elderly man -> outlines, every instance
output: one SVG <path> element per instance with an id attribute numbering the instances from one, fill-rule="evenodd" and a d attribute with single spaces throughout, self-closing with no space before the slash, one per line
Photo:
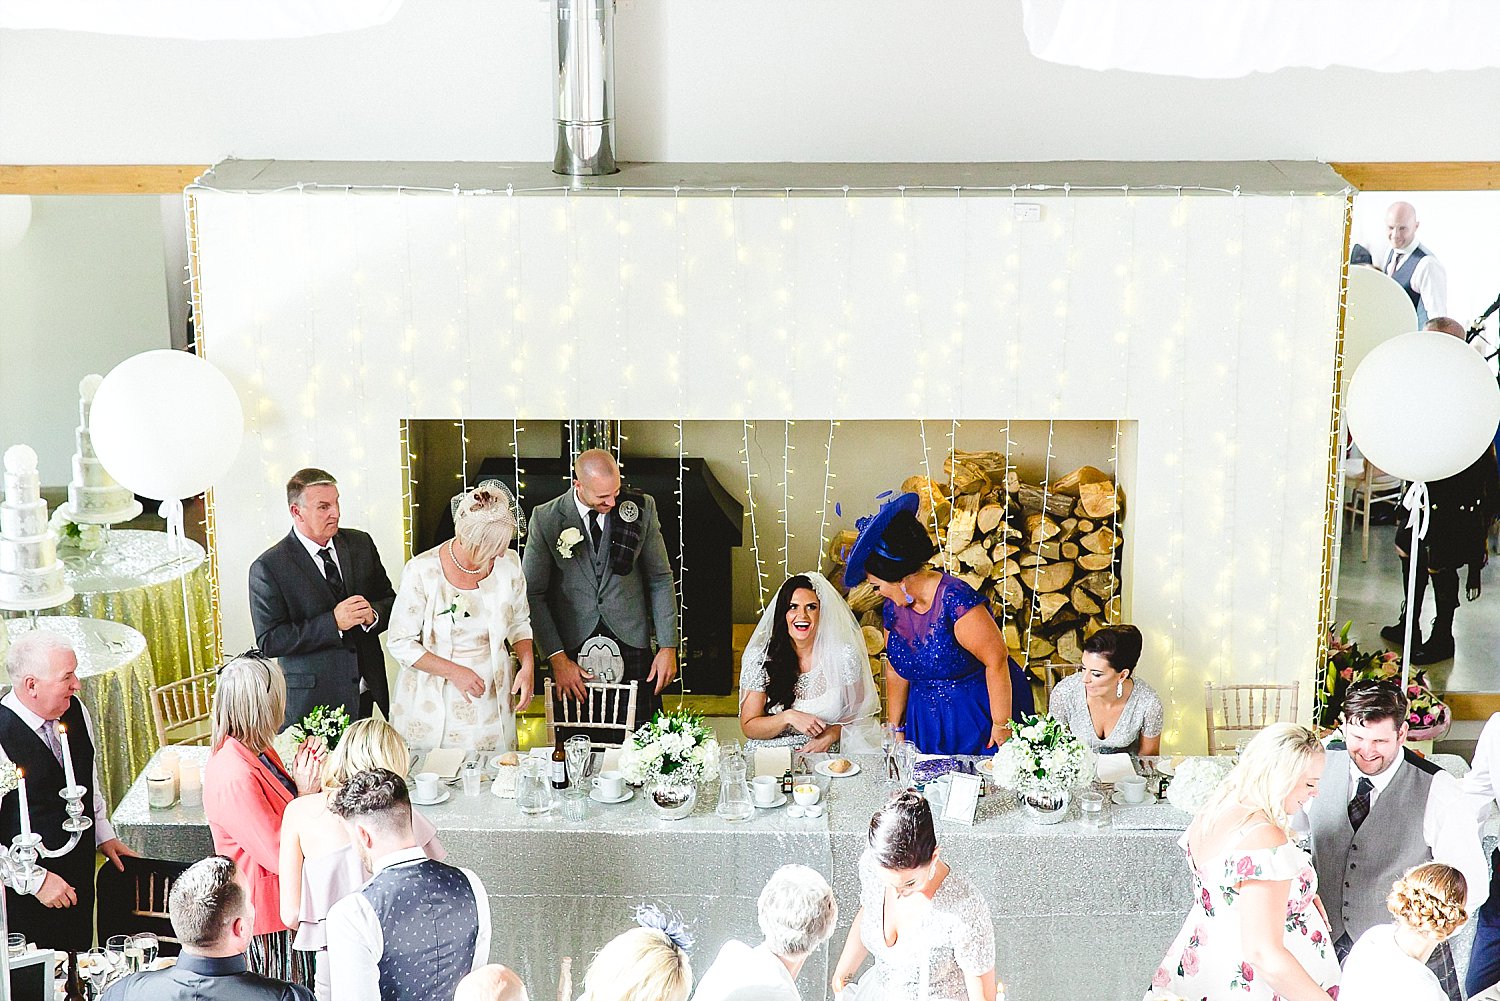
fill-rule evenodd
<path id="1" fill-rule="evenodd" d="M 758 922 L 765 940 L 754 948 L 734 939 L 725 944 L 700 981 L 693 1001 L 801 1001 L 795 981 L 810 954 L 831 936 L 837 923 L 837 906 L 833 891 L 825 879 L 812 868 L 793 864 L 779 868 L 763 888 L 758 901 Z"/>
<path id="2" fill-rule="evenodd" d="M 136 854 L 116 838 L 108 819 L 107 798 L 100 793 L 92 723 L 77 693 L 81 690 L 75 652 L 64 637 L 46 630 L 26 631 L 10 648 L 8 669 L 12 690 L 0 700 L 0 751 L 23 772 L 28 797 L 31 827 L 48 849 L 60 849 L 71 836 L 61 828 L 68 815 L 60 793 L 66 784 L 63 760 L 65 738 L 75 780 L 86 785 L 83 800 L 84 812 L 93 818 L 93 826 L 66 855 L 39 860 L 46 874 L 37 885 L 5 889 L 11 931 L 21 931 L 40 946 L 67 951 L 88 950 L 93 942 L 95 847 L 123 870 L 122 857 Z M 7 846 L 20 832 L 19 796 L 6 796 L 0 800 L 0 840 Z"/>
<path id="3" fill-rule="evenodd" d="M 573 489 L 533 510 L 523 562 L 535 642 L 552 666 L 558 698 L 585 699 L 585 682 L 597 677 L 577 663 L 584 647 L 606 644 L 619 650 L 621 676 L 598 679 L 633 684 L 637 689 L 637 727 L 650 719 L 661 706 L 661 691 L 676 678 L 678 633 L 675 585 L 653 497 L 623 489 L 619 465 L 608 451 L 593 449 L 580 453 L 575 462 Z M 620 740 L 619 732 L 605 739 Z"/>
<path id="4" fill-rule="evenodd" d="M 234 861 L 215 854 L 192 865 L 173 883 L 168 902 L 170 920 L 182 949 L 175 965 L 167 970 L 139 972 L 115 983 L 105 992 L 101 1001 L 313 1001 L 314 995 L 308 988 L 267 978 L 248 970 L 247 955 L 254 924 L 254 905 L 237 877 Z"/>
<path id="5" fill-rule="evenodd" d="M 519 976 L 510 968 L 497 964 L 488 964 L 473 971 L 460 982 L 453 1001 L 528 1001 L 528 993 Z"/>
<path id="6" fill-rule="evenodd" d="M 1418 324 L 1425 324 L 1429 318 L 1445 315 L 1447 307 L 1446 271 L 1436 257 L 1415 239 L 1419 224 L 1414 207 L 1408 202 L 1395 202 L 1388 208 L 1386 226 L 1390 247 L 1381 269 L 1396 281 L 1407 293 L 1417 311 Z"/>

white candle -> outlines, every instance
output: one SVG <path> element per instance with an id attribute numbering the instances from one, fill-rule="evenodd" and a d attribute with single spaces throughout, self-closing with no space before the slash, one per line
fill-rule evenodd
<path id="1" fill-rule="evenodd" d="M 26 782 L 23 770 L 18 769 L 18 782 L 20 821 L 21 835 L 23 839 L 29 839 L 32 832 L 29 814 L 29 804 L 27 796 Z"/>
<path id="2" fill-rule="evenodd" d="M 182 805 L 193 807 L 202 805 L 202 783 L 200 766 L 191 761 L 183 760 L 179 762 L 179 798 Z"/>
<path id="3" fill-rule="evenodd" d="M 73 764 L 71 757 L 66 725 L 59 723 L 57 729 L 62 755 L 62 762 L 64 769 L 66 787 L 72 787 L 77 785 Z"/>
<path id="4" fill-rule="evenodd" d="M 179 793 L 181 787 L 179 758 L 176 752 L 171 750 L 163 750 L 159 756 L 160 769 L 172 778 L 174 797 Z"/>

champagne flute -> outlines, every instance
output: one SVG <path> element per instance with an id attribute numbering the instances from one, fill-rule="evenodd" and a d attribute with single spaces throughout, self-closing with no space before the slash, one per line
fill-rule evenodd
<path id="1" fill-rule="evenodd" d="M 95 948 L 88 951 L 85 955 L 80 957 L 79 966 L 81 976 L 85 979 L 88 990 L 88 994 L 91 999 L 98 999 L 111 972 L 110 958 L 103 949 Z"/>
<path id="2" fill-rule="evenodd" d="M 143 969 L 150 969 L 157 959 L 159 951 L 159 941 L 156 934 L 147 932 L 138 934 L 134 937 L 134 943 L 141 951 L 142 956 L 141 961 Z"/>

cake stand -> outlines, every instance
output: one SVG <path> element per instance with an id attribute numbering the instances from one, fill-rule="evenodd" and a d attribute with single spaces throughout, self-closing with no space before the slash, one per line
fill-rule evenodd
<path id="1" fill-rule="evenodd" d="M 103 513 L 88 515 L 77 513 L 71 503 L 60 504 L 60 509 L 67 518 L 77 524 L 84 524 L 109 526 L 133 520 L 141 515 L 144 509 L 140 502 L 133 500 L 128 505 Z"/>
<path id="2" fill-rule="evenodd" d="M 0 610 L 9 611 L 19 611 L 33 613 L 62 605 L 72 600 L 74 596 L 74 592 L 71 586 L 65 585 L 61 590 L 52 594 L 25 602 L 8 602 L 0 599 Z"/>

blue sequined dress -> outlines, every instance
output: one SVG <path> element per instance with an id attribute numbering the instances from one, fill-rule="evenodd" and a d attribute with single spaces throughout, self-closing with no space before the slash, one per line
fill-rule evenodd
<path id="1" fill-rule="evenodd" d="M 986 600 L 962 580 L 943 573 L 930 608 L 922 614 L 890 602 L 885 603 L 883 617 L 887 635 L 887 655 L 894 670 L 910 684 L 905 717 L 906 736 L 922 754 L 993 754 L 993 748 L 987 748 L 992 726 L 984 664 L 958 642 L 954 630 L 960 617 Z M 1025 674 L 1013 659 L 1008 662 L 1012 691 L 1012 719 L 1034 712 L 1034 700 Z"/>

